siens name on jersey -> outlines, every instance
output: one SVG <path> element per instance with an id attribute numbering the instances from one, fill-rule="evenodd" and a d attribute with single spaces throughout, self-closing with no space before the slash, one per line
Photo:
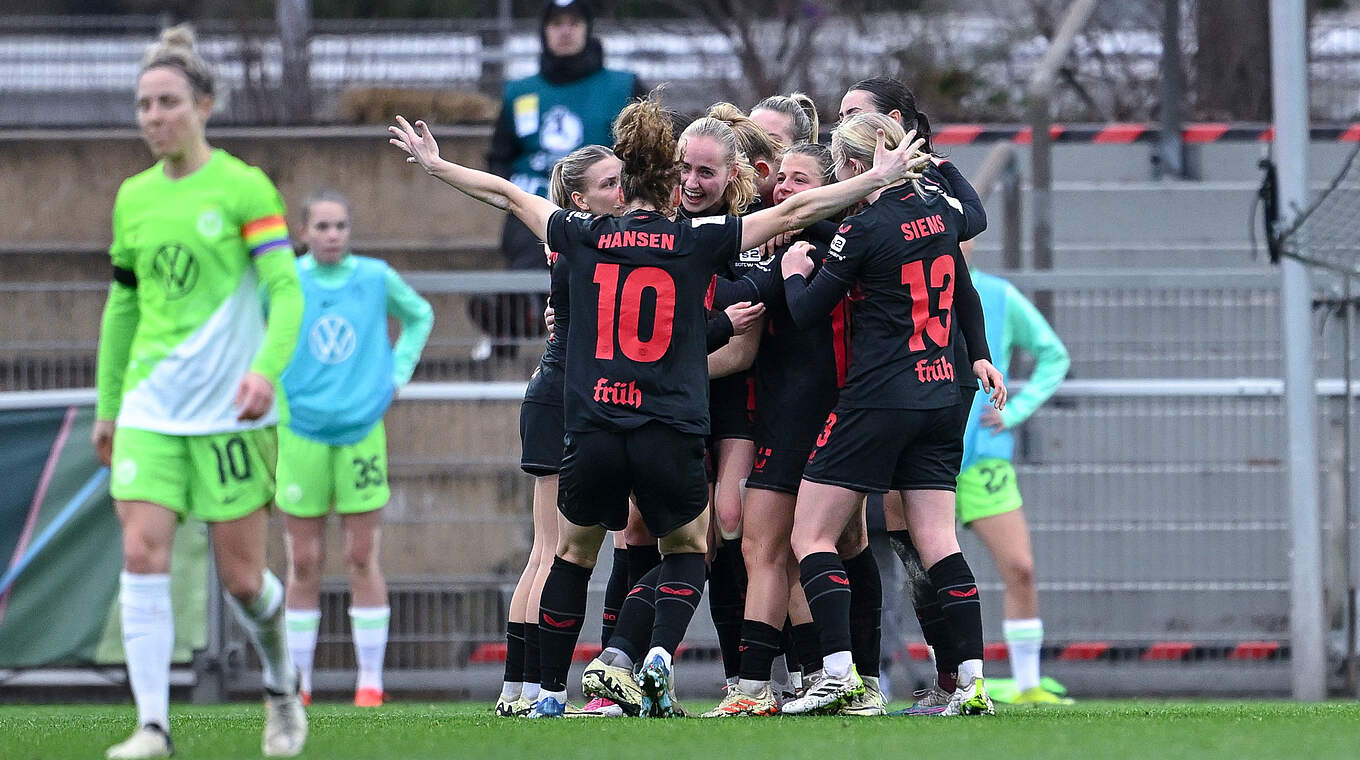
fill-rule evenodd
<path id="1" fill-rule="evenodd" d="M 642 404 L 642 394 L 633 381 L 627 383 L 612 381 L 601 376 L 594 387 L 594 401 L 602 403 L 607 403 L 635 408 L 640 408 Z"/>

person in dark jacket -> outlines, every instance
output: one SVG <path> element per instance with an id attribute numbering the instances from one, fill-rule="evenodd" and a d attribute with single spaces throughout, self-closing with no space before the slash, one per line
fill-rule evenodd
<path id="1" fill-rule="evenodd" d="M 546 0 L 541 18 L 540 31 L 542 49 L 538 74 L 507 82 L 487 157 L 489 172 L 507 178 L 528 192 L 547 198 L 550 172 L 557 161 L 586 144 L 612 145 L 611 124 L 629 100 L 647 93 L 633 73 L 604 68 L 602 46 L 593 33 L 593 10 L 588 0 Z M 519 339 L 542 337 L 543 298 L 535 294 L 502 294 L 470 300 L 468 314 L 486 335 L 474 350 L 474 359 L 488 359 L 493 353 L 512 354 Z M 540 269 L 546 266 L 541 243 L 514 216 L 506 215 L 500 247 L 508 269 Z"/>

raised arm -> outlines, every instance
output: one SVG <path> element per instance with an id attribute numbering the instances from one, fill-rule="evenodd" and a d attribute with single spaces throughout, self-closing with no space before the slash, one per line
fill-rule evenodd
<path id="1" fill-rule="evenodd" d="M 418 164 L 429 174 L 471 197 L 514 215 L 522 222 L 541 240 L 546 240 L 548 218 L 559 208 L 547 199 L 528 193 L 502 177 L 453 163 L 440 158 L 438 146 L 424 121 L 418 120 L 413 127 L 404 117 L 397 115 L 397 124 L 387 129 L 394 136 L 388 141 L 409 154 L 406 161 Z"/>
<path id="2" fill-rule="evenodd" d="M 885 148 L 883 131 L 879 130 L 873 167 L 854 178 L 798 193 L 778 205 L 754 213 L 742 218 L 742 250 L 757 247 L 781 232 L 805 227 L 817 221 L 825 219 L 876 191 L 920 176 L 916 169 L 929 160 L 929 156 L 917 153 L 924 140 L 916 140 L 916 131 L 909 131 L 900 145 L 891 151 Z"/>

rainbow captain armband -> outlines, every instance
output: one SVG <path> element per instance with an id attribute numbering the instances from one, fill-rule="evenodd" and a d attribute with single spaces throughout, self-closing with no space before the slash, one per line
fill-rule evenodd
<path id="1" fill-rule="evenodd" d="M 242 236 L 249 250 L 252 257 L 257 257 L 276 249 L 290 246 L 286 224 L 283 215 L 272 215 L 263 217 L 247 223 L 242 226 Z"/>

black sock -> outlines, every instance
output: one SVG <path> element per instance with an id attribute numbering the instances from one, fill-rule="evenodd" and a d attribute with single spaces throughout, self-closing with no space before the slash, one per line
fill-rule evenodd
<path id="1" fill-rule="evenodd" d="M 538 624 L 525 623 L 525 641 L 523 665 L 523 683 L 541 683 L 541 657 L 539 628 Z"/>
<path id="2" fill-rule="evenodd" d="M 523 682 L 525 658 L 525 632 L 526 624 L 521 622 L 507 622 L 506 635 L 507 650 L 504 677 L 505 682 Z"/>
<path id="3" fill-rule="evenodd" d="M 785 657 L 786 666 L 790 673 L 802 672 L 802 666 L 799 659 L 796 640 L 794 634 L 794 627 L 790 619 L 786 616 L 784 624 L 781 630 L 780 651 Z"/>
<path id="4" fill-rule="evenodd" d="M 603 603 L 601 640 L 603 646 L 607 646 L 613 634 L 624 598 L 629 590 L 628 579 L 628 553 L 626 549 L 614 548 L 613 553 L 613 564 L 605 592 Z"/>
<path id="5" fill-rule="evenodd" d="M 739 678 L 760 681 L 769 681 L 771 677 L 772 662 L 779 650 L 782 631 L 765 623 L 748 619 L 742 622 L 741 634 L 741 663 L 739 673 Z"/>
<path id="6" fill-rule="evenodd" d="M 958 655 L 954 634 L 946 617 L 942 611 L 936 589 L 925 570 L 907 531 L 890 531 L 889 535 L 895 550 L 907 571 L 909 590 L 912 596 L 912 603 L 926 644 L 933 649 L 938 674 L 954 674 L 961 659 Z"/>
<path id="7" fill-rule="evenodd" d="M 983 643 L 981 609 L 978 590 L 974 576 L 962 553 L 955 553 L 940 560 L 927 570 L 936 591 L 942 613 L 947 620 L 954 637 L 958 661 L 983 658 Z"/>
<path id="8" fill-rule="evenodd" d="M 711 615 L 719 641 L 726 678 L 736 677 L 740 669 L 745 595 L 747 578 L 739 539 L 724 543 L 715 553 L 709 577 L 709 599 Z"/>
<path id="9" fill-rule="evenodd" d="M 659 566 L 649 571 L 633 585 L 624 599 L 613 635 L 606 646 L 616 648 L 628 655 L 634 662 L 638 661 L 645 652 L 643 648 L 650 639 L 655 617 L 656 585 L 661 573 Z"/>
<path id="10" fill-rule="evenodd" d="M 656 590 L 655 618 L 649 647 L 661 647 L 673 655 L 681 642 L 690 621 L 701 598 L 706 569 L 705 556 L 699 553 L 678 553 L 664 556 L 659 566 L 660 574 Z"/>
<path id="11" fill-rule="evenodd" d="M 881 636 L 883 595 L 880 572 L 875 557 L 867 545 L 863 552 L 844 561 L 846 575 L 850 581 L 851 597 L 849 613 L 853 660 L 861 676 L 878 677 L 880 670 Z"/>
<path id="12" fill-rule="evenodd" d="M 800 563 L 801 582 L 815 621 L 819 630 L 822 655 L 851 650 L 851 640 L 849 614 L 851 592 L 848 578 L 836 552 L 820 552 L 808 555 Z"/>
<path id="13" fill-rule="evenodd" d="M 801 665 L 804 674 L 810 674 L 822 669 L 822 651 L 819 631 L 815 622 L 793 625 L 793 632 L 796 643 L 797 657 Z"/>
<path id="14" fill-rule="evenodd" d="M 568 672 L 584 619 L 588 586 L 592 569 L 571 563 L 560 557 L 555 557 L 542 592 L 538 631 L 541 650 L 540 681 L 543 691 L 565 691 Z"/>
<path id="15" fill-rule="evenodd" d="M 656 543 L 638 545 L 630 544 L 626 545 L 628 574 L 628 587 L 632 588 L 645 575 L 661 563 L 661 556 Z"/>

